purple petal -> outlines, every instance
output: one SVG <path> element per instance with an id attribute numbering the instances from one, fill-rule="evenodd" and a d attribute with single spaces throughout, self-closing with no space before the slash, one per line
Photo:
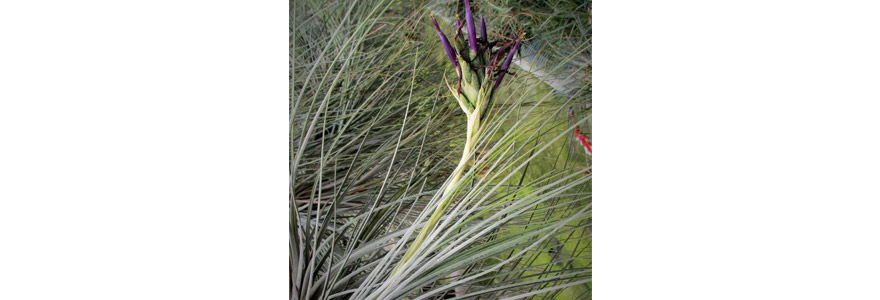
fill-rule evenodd
<path id="1" fill-rule="evenodd" d="M 441 40 L 444 49 L 448 57 L 453 63 L 457 68 L 459 65 L 457 61 L 455 53 L 447 38 L 443 33 L 438 24 L 436 18 L 432 17 L 433 24 Z"/>
<path id="2" fill-rule="evenodd" d="M 453 40 L 459 41 L 458 40 L 458 39 L 461 34 L 461 29 L 464 24 L 464 23 L 457 19 L 459 18 L 456 15 L 455 25 L 456 29 L 455 30 L 455 34 Z"/>
<path id="3" fill-rule="evenodd" d="M 502 65 L 501 68 L 502 71 L 506 71 L 508 68 L 510 64 L 521 41 L 522 40 L 518 39 L 509 53 L 506 59 Z"/>
<path id="4" fill-rule="evenodd" d="M 492 70 L 497 66 L 497 64 L 499 55 L 501 55 L 506 50 L 513 45 L 515 41 L 511 40 L 513 41 L 508 42 L 498 49 L 492 57 L 488 66 L 488 70 L 491 75 Z"/>
<path id="5" fill-rule="evenodd" d="M 465 8 L 467 28 L 470 46 L 474 52 L 478 52 L 476 41 L 476 31 L 473 16 L 470 5 L 469 0 L 465 0 Z"/>
<path id="6" fill-rule="evenodd" d="M 486 26 L 485 20 L 481 15 L 481 27 L 482 37 L 482 41 L 486 46 L 488 43 L 488 34 Z"/>
<path id="7" fill-rule="evenodd" d="M 501 82 L 515 54 L 517 49 L 520 44 L 522 37 L 520 34 L 520 38 L 517 39 L 516 42 L 510 51 L 507 57 L 501 67 L 498 76 L 494 85 L 493 89 L 497 89 Z"/>

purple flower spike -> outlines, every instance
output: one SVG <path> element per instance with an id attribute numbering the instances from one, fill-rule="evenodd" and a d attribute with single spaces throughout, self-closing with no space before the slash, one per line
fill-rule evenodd
<path id="1" fill-rule="evenodd" d="M 507 56 L 500 69 L 494 85 L 493 89 L 497 89 L 506 73 L 519 45 L 520 45 L 523 35 L 521 34 Z"/>
<path id="2" fill-rule="evenodd" d="M 453 62 L 454 66 L 458 67 L 459 65 L 457 61 L 455 52 L 454 52 L 453 48 L 444 34 L 440 28 L 434 16 L 431 16 L 433 24 L 441 40 L 444 49 L 449 59 Z"/>
<path id="3" fill-rule="evenodd" d="M 515 41 L 510 41 L 499 48 L 496 52 L 492 57 L 488 66 L 488 70 L 491 74 L 491 72 L 496 66 L 498 61 L 499 54 L 500 56 L 506 50 L 513 45 Z"/>
<path id="4" fill-rule="evenodd" d="M 481 15 L 481 26 L 482 38 L 482 42 L 484 45 L 488 45 L 488 34 L 486 26 L 485 20 Z"/>
<path id="5" fill-rule="evenodd" d="M 521 38 L 516 40 L 516 42 L 512 48 L 504 62 L 501 67 L 501 71 L 506 71 L 508 68 L 514 56 L 517 49 L 521 42 Z"/>
<path id="6" fill-rule="evenodd" d="M 467 28 L 469 41 L 470 46 L 475 53 L 479 51 L 477 47 L 476 40 L 476 31 L 472 11 L 470 5 L 469 0 L 465 0 L 465 8 Z"/>

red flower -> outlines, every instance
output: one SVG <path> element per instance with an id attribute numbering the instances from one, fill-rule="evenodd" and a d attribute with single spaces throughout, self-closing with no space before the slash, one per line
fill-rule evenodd
<path id="1" fill-rule="evenodd" d="M 576 126 L 574 131 L 575 135 L 579 141 L 583 146 L 585 148 L 585 152 L 590 156 L 592 155 L 591 144 L 590 139 L 584 134 L 580 132 L 579 127 L 580 126 Z"/>
<path id="2" fill-rule="evenodd" d="M 592 155 L 592 147 L 590 139 L 584 134 L 580 132 L 579 125 L 575 125 L 574 132 L 575 136 L 584 148 L 587 155 L 590 156 Z M 577 122 L 574 118 L 574 113 L 573 108 L 569 107 L 569 113 L 572 119 L 573 124 Z"/>

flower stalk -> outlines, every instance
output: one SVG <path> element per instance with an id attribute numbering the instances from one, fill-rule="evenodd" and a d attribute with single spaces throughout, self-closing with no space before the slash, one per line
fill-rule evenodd
<path id="1" fill-rule="evenodd" d="M 448 180 L 435 209 L 392 273 L 396 273 L 422 246 L 430 232 L 434 230 L 447 208 L 452 202 L 452 196 L 473 155 L 475 146 L 481 136 L 484 123 L 487 118 L 496 93 L 524 36 L 520 33 L 514 41 L 507 42 L 503 47 L 493 47 L 500 42 L 488 42 L 488 32 L 485 25 L 485 18 L 480 20 L 481 36 L 478 40 L 474 18 L 469 0 L 465 0 L 465 25 L 467 29 L 467 42 L 463 41 L 464 36 L 457 33 L 461 23 L 456 22 L 456 31 L 452 43 L 448 40 L 434 17 L 431 17 L 434 27 L 438 34 L 443 48 L 458 73 L 458 83 L 454 86 L 447 81 L 446 85 L 466 116 L 467 120 L 466 137 L 461 159 Z M 501 63 L 498 57 L 506 57 Z"/>

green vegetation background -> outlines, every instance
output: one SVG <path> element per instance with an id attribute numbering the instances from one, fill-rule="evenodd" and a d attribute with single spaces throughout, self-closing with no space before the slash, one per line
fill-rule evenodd
<path id="1" fill-rule="evenodd" d="M 304 1 L 292 1 L 301 13 L 292 17 L 291 143 L 292 179 L 291 193 L 294 202 L 304 204 L 301 199 L 321 199 L 331 191 L 318 187 L 327 182 L 343 182 L 344 192 L 334 191 L 340 210 L 335 216 L 357 218 L 358 206 L 369 202 L 357 200 L 371 197 L 405 199 L 413 182 L 422 181 L 424 186 L 445 178 L 460 154 L 464 121 L 458 108 L 442 84 L 442 77 L 455 78 L 426 16 L 433 13 L 450 21 L 455 14 L 464 15 L 460 1 L 400 1 L 366 0 L 358 5 L 384 7 L 361 32 L 364 43 L 341 66 L 327 57 L 337 58 L 347 54 L 322 51 L 325 43 L 338 44 L 344 49 L 346 36 L 326 36 L 341 22 L 358 26 L 357 13 L 349 18 L 328 11 L 344 9 L 347 1 Z M 591 174 L 591 157 L 586 155 L 571 133 L 574 120 L 591 139 L 591 1 L 553 0 L 488 0 L 474 2 L 476 16 L 486 16 L 492 39 L 510 39 L 517 30 L 526 31 L 526 40 L 513 71 L 516 76 L 504 85 L 505 94 L 497 99 L 496 110 L 508 112 L 490 140 L 509 135 L 507 142 L 534 150 L 546 146 L 548 150 L 533 156 L 521 153 L 506 164 L 528 163 L 526 168 L 514 171 L 510 180 L 490 184 L 511 186 L 501 199 L 515 199 L 536 191 L 559 170 Z M 571 229 L 554 234 L 551 240 L 511 266 L 509 270 L 519 272 L 518 279 L 558 269 L 591 270 L 591 220 L 586 219 L 570 225 Z M 538 205 L 521 222 L 512 222 L 496 232 L 498 239 L 525 234 L 534 220 L 558 220 L 570 213 L 549 207 L 569 202 L 548 202 Z M 591 299 L 591 282 L 532 296 L 536 299 Z M 368 224 L 395 224 L 400 228 L 413 216 L 389 209 L 365 217 Z M 592 180 L 565 192 L 574 195 L 573 205 L 590 205 Z M 367 240 L 381 236 L 384 230 L 377 225 L 368 225 L 358 238 Z M 308 208 L 299 205 L 300 213 L 309 214 L 322 208 L 310 200 Z M 307 125 L 313 116 L 323 118 L 314 134 Z M 341 148 L 331 162 L 323 151 L 329 147 Z M 373 120 L 345 120 L 351 116 L 373 116 Z M 304 74 L 323 72 L 321 82 Z M 360 174 L 362 179 L 352 183 L 348 173 Z M 338 132 L 358 132 L 350 137 L 333 135 Z M 417 196 L 409 209 L 418 210 L 420 203 Z M 390 160 L 389 170 L 374 168 Z M 303 140 L 306 146 L 298 158 L 296 152 Z M 309 87 L 333 87 L 332 91 L 313 90 Z M 319 114 L 322 104 L 335 110 Z M 309 57 L 318 57 L 327 61 L 309 61 Z M 565 139 L 550 140 L 557 135 L 566 135 Z M 498 257 L 511 255 L 520 250 L 513 250 Z M 410 167 L 415 175 L 405 176 Z M 574 111 L 575 117 L 568 116 L 569 108 Z M 303 76 L 313 80 L 299 81 Z M 350 207 L 350 215 L 343 214 Z"/>

